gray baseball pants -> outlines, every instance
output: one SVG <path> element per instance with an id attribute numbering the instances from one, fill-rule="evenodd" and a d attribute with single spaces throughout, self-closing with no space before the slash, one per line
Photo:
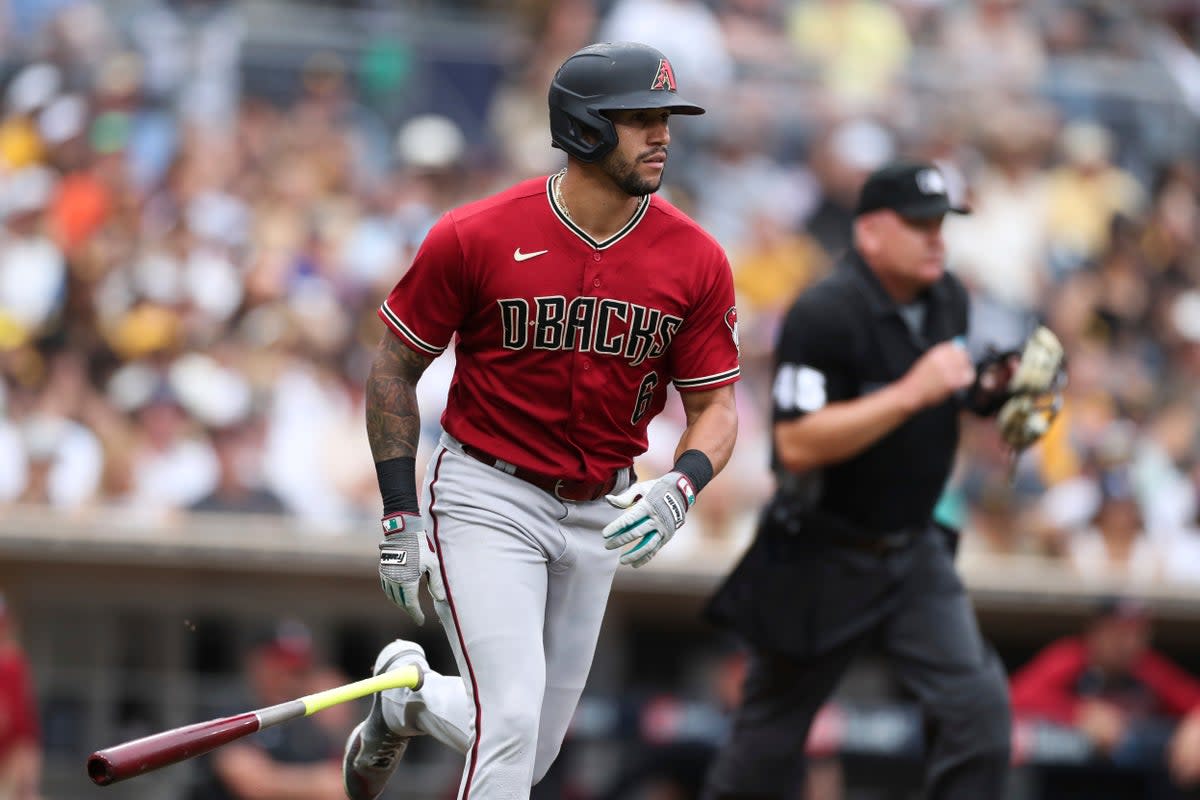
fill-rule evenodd
<path id="1" fill-rule="evenodd" d="M 587 679 L 620 551 L 606 551 L 600 530 L 619 513 L 603 499 L 587 502 L 563 501 L 530 484 L 465 455 L 457 441 L 444 434 L 427 467 L 424 489 L 425 524 L 441 560 L 448 601 L 435 606 L 456 658 L 459 675 L 429 674 L 421 691 L 394 690 L 385 693 L 384 712 L 392 730 L 430 734 L 466 755 L 458 797 L 462 800 L 516 800 L 529 797 L 530 787 L 544 776 L 557 755 Z M 629 478 L 624 476 L 613 492 L 625 489 Z"/>

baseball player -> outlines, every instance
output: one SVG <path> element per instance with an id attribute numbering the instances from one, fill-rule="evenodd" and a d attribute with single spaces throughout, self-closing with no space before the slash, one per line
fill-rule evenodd
<path id="1" fill-rule="evenodd" d="M 703 488 L 730 456 L 737 424 L 732 385 L 739 377 L 732 271 L 720 246 L 680 211 L 656 196 L 669 155 L 669 116 L 704 112 L 678 95 L 672 65 L 659 51 L 639 43 L 589 45 L 565 60 L 549 89 L 551 140 L 568 155 L 567 168 L 449 212 L 440 219 L 379 311 L 387 327 L 367 381 L 367 425 L 384 503 L 379 575 L 386 594 L 422 624 L 417 587 L 424 575 L 456 658 L 459 676 L 430 672 L 420 646 L 399 639 L 377 656 L 376 674 L 409 663 L 424 671 L 421 687 L 378 694 L 367 717 L 348 738 L 344 761 L 346 792 L 354 800 L 378 797 L 412 736 L 428 734 L 466 754 L 458 798 L 525 798 L 555 759 L 587 676 L 617 563 L 643 566 L 670 540 Z M 419 510 L 414 482 L 414 456 L 418 441 L 416 381 L 456 336 L 456 365 L 442 422 L 444 432 L 427 468 Z M 636 483 L 631 464 L 647 447 L 647 424 L 664 408 L 669 384 L 678 389 L 688 421 L 671 472 Z"/>
<path id="2" fill-rule="evenodd" d="M 751 659 L 730 739 L 708 775 L 704 800 L 793 798 L 802 779 L 804 746 L 814 717 L 864 643 L 871 639 L 883 649 L 900 683 L 920 702 L 929 729 L 928 797 L 938 800 L 984 800 L 1002 797 L 1009 756 L 1010 719 L 1005 672 L 981 633 L 952 559 L 956 534 L 933 523 L 932 514 L 956 456 L 961 408 L 999 417 L 1004 440 L 1024 448 L 1046 429 L 1043 407 L 1034 397 L 1051 391 L 1060 364 L 1044 330 L 1035 335 L 1023 354 L 1006 353 L 974 365 L 961 342 L 968 328 L 968 297 L 962 284 L 944 269 L 943 219 L 948 212 L 965 211 L 950 204 L 943 176 L 932 163 L 899 161 L 871 173 L 861 191 L 854 221 L 854 245 L 834 273 L 802 294 L 787 315 L 778 339 L 773 390 L 776 492 L 762 517 L 755 541 L 709 605 L 709 619 L 734 630 L 748 643 Z"/>

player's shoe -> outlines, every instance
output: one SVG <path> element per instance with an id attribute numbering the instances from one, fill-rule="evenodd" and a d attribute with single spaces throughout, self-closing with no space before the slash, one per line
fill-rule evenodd
<path id="1" fill-rule="evenodd" d="M 376 800 L 382 793 L 387 782 L 395 770 L 409 743 L 411 735 L 397 734 L 389 729 L 384 718 L 381 692 L 373 695 L 369 714 L 351 733 L 347 741 L 343 764 L 343 778 L 347 797 L 351 800 Z M 385 646 L 378 656 L 372 674 L 377 675 L 404 666 L 416 666 L 421 674 L 416 688 L 420 687 L 429 668 L 423 649 L 416 643 L 398 639 Z"/>

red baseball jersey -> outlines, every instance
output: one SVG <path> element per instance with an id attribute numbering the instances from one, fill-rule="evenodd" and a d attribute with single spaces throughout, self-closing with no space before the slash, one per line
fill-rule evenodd
<path id="1" fill-rule="evenodd" d="M 429 357 L 441 354 L 457 333 L 455 370 L 441 423 L 453 437 L 523 468 L 566 480 L 603 480 L 646 450 L 648 422 L 664 408 L 669 383 L 681 392 L 714 389 L 739 379 L 736 312 L 730 265 L 720 245 L 694 222 L 659 196 L 644 197 L 628 224 L 609 239 L 597 243 L 553 202 L 552 177 L 527 180 L 499 194 L 448 212 L 430 230 L 411 265 L 378 311 L 388 328 L 413 350 Z"/>

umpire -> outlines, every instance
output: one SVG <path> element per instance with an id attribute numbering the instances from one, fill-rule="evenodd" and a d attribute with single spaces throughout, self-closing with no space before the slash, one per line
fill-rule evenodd
<path id="1" fill-rule="evenodd" d="M 804 770 L 804 746 L 813 718 L 867 639 L 879 643 L 901 685 L 920 702 L 929 730 L 927 776 L 929 798 L 984 800 L 1002 797 L 1009 758 L 1010 716 L 1005 673 L 997 657 L 981 637 L 971 605 L 953 565 L 954 533 L 933 524 L 932 512 L 950 472 L 958 441 L 960 408 L 991 414 L 996 408 L 961 343 L 968 325 L 968 299 L 962 283 L 944 270 L 943 218 L 947 212 L 966 213 L 950 203 L 942 174 L 930 163 L 896 162 L 878 169 L 865 180 L 855 213 L 853 246 L 832 274 L 800 296 L 785 318 L 777 346 L 773 401 L 774 466 L 779 487 L 763 513 L 755 541 L 708 605 L 709 620 L 735 631 L 750 647 L 750 666 L 730 737 L 708 774 L 704 800 L 765 800 L 797 797 Z M 996 381 L 989 368 L 980 370 L 984 380 Z"/>

